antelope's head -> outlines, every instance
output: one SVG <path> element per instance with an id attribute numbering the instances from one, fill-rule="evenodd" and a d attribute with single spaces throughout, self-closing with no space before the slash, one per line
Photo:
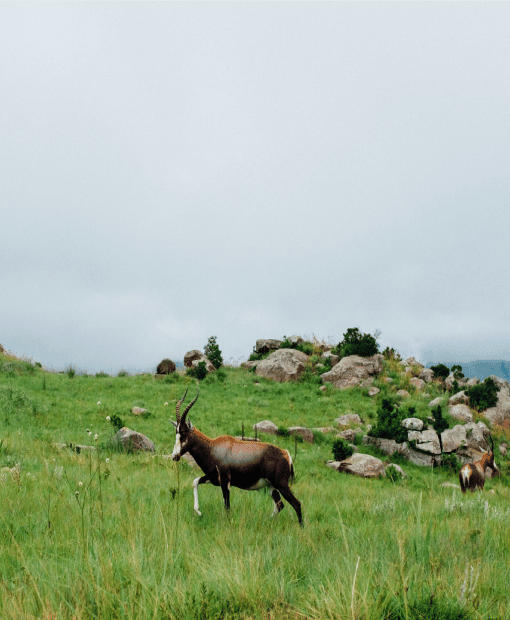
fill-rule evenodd
<path id="1" fill-rule="evenodd" d="M 187 389 L 182 399 L 177 403 L 176 410 L 176 423 L 172 419 L 171 421 L 176 430 L 176 442 L 171 457 L 175 461 L 179 461 L 182 455 L 186 453 L 190 446 L 190 442 L 194 428 L 190 420 L 186 421 L 187 414 L 198 398 L 199 394 L 198 389 L 195 399 L 188 404 L 181 417 L 180 412 L 180 407 L 186 396 L 188 390 Z"/>

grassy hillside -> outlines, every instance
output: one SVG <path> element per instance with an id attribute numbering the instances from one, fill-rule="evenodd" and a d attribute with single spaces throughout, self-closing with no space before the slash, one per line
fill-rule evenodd
<path id="1" fill-rule="evenodd" d="M 227 618 L 280 619 L 482 619 L 510 617 L 507 576 L 510 541 L 508 533 L 510 491 L 506 477 L 488 482 L 483 494 L 465 496 L 440 486 L 444 481 L 457 482 L 454 472 L 403 465 L 409 477 L 405 481 L 365 480 L 340 474 L 326 467 L 334 435 L 316 434 L 316 444 L 296 443 L 293 437 L 272 437 L 267 439 L 292 451 L 297 473 L 293 491 L 302 503 L 306 527 L 299 528 L 295 513 L 289 506 L 273 520 L 270 494 L 232 489 L 230 515 L 223 510 L 220 489 L 207 485 L 199 488 L 202 519 L 194 513 L 191 483 L 198 473 L 185 463 L 164 458 L 173 448 L 175 433 L 168 420 L 175 415 L 175 404 L 188 386 L 194 394 L 196 381 L 180 374 L 161 379 L 148 375 L 112 377 L 46 373 L 34 365 L 0 356 L 0 467 L 5 468 L 0 475 L 0 618 L 5 619 L 220 619 Z M 300 425 L 312 428 L 334 426 L 334 419 L 344 413 L 358 413 L 365 423 L 374 422 L 378 404 L 362 389 L 320 391 L 317 383 L 276 384 L 241 369 L 226 368 L 200 382 L 200 398 L 189 414 L 196 427 L 209 435 L 236 434 L 267 418 L 281 427 Z M 157 455 L 130 455 L 117 452 L 110 441 L 114 431 L 106 417 L 121 416 L 125 425 L 145 434 L 155 442 Z M 412 392 L 410 402 L 420 415 L 428 414 L 427 402 L 440 393 L 437 386 L 428 390 L 429 398 L 416 393 L 394 367 L 386 366 L 385 373 L 395 379 L 392 388 L 379 379 L 380 398 L 404 386 Z M 55 443 L 94 444 L 98 450 L 78 454 Z M 132 406 L 144 406 L 150 413 L 144 417 L 131 415 Z M 497 453 L 496 459 L 505 472 L 508 467 Z"/>

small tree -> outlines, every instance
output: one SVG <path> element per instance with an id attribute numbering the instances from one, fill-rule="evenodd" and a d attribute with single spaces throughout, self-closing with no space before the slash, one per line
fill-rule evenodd
<path id="1" fill-rule="evenodd" d="M 216 341 L 216 336 L 214 336 L 209 338 L 207 343 L 204 348 L 205 355 L 209 360 L 214 365 L 215 369 L 219 369 L 223 364 L 223 360 L 221 352 L 218 345 Z"/>
<path id="2" fill-rule="evenodd" d="M 380 351 L 375 337 L 369 334 L 362 334 L 358 328 L 349 328 L 343 335 L 343 340 L 335 348 L 336 353 L 341 357 L 356 355 L 364 357 L 368 357 L 376 354 Z"/>
<path id="3" fill-rule="evenodd" d="M 432 412 L 434 419 L 433 427 L 438 435 L 440 445 L 441 453 L 443 452 L 443 448 L 441 435 L 443 431 L 449 428 L 448 422 L 443 418 L 441 406 L 438 404 L 437 408 L 432 410 Z"/>
<path id="4" fill-rule="evenodd" d="M 444 381 L 449 375 L 450 371 L 447 366 L 441 363 L 435 366 L 431 366 L 431 370 L 433 371 L 435 380 L 436 379 L 440 379 Z"/>

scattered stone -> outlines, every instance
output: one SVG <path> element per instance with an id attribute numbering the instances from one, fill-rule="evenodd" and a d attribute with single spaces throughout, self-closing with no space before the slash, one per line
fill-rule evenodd
<path id="1" fill-rule="evenodd" d="M 346 429 L 337 434 L 336 437 L 339 438 L 343 439 L 347 441 L 352 442 L 354 441 L 357 435 L 357 434 L 354 430 L 350 429 Z"/>
<path id="2" fill-rule="evenodd" d="M 375 396 L 380 393 L 380 389 L 376 387 L 371 387 L 368 392 L 368 395 L 371 397 Z"/>
<path id="3" fill-rule="evenodd" d="M 132 410 L 132 414 L 135 415 L 140 415 L 147 412 L 148 411 L 146 408 L 138 407 L 133 407 Z"/>
<path id="4" fill-rule="evenodd" d="M 460 486 L 453 483 L 447 482 L 445 482 L 441 484 L 441 487 L 446 488 L 450 488 L 454 489 L 461 490 Z"/>
<path id="5" fill-rule="evenodd" d="M 425 385 L 425 381 L 423 379 L 419 379 L 419 378 L 414 377 L 410 379 L 410 384 L 414 386 L 415 388 L 419 390 L 423 389 Z"/>
<path id="6" fill-rule="evenodd" d="M 506 444 L 500 444 L 499 447 L 499 451 L 502 456 L 505 457 L 507 456 L 508 449 Z"/>
<path id="7" fill-rule="evenodd" d="M 325 392 L 327 391 L 327 387 L 323 385 L 324 386 L 320 386 L 319 389 L 321 392 Z"/>
<path id="8" fill-rule="evenodd" d="M 113 439 L 114 442 L 121 443 L 125 449 L 135 452 L 141 452 L 145 451 L 150 452 L 155 452 L 155 448 L 153 442 L 144 435 L 123 426 L 116 434 Z"/>
<path id="9" fill-rule="evenodd" d="M 394 379 L 391 377 L 385 377 L 384 376 L 383 381 L 386 383 L 390 384 L 394 382 Z"/>
<path id="10" fill-rule="evenodd" d="M 416 441 L 416 446 L 420 451 L 436 455 L 441 453 L 441 450 L 439 442 L 439 438 L 435 430 L 425 430 L 421 431 L 408 431 L 408 441 Z"/>
<path id="11" fill-rule="evenodd" d="M 443 400 L 442 397 L 438 397 L 429 402 L 428 406 L 432 408 L 436 408 L 436 407 L 441 405 Z"/>
<path id="12" fill-rule="evenodd" d="M 256 431 L 272 435 L 276 435 L 278 431 L 278 427 L 272 422 L 268 420 L 264 420 L 252 426 L 253 430 L 258 430 Z"/>
<path id="13" fill-rule="evenodd" d="M 339 356 L 334 354 L 330 351 L 326 351 L 322 356 L 322 359 L 327 360 L 325 359 L 330 359 L 331 361 L 331 368 L 333 368 L 340 360 Z"/>
<path id="14" fill-rule="evenodd" d="M 290 435 L 294 435 L 301 436 L 305 442 L 312 444 L 314 443 L 314 438 L 313 433 L 310 429 L 303 427 L 297 426 L 295 427 L 290 427 L 289 430 Z"/>
<path id="15" fill-rule="evenodd" d="M 340 427 L 344 427 L 351 426 L 357 424 L 363 424 L 362 420 L 358 414 L 345 414 L 335 419 L 335 421 Z"/>
<path id="16" fill-rule="evenodd" d="M 417 418 L 409 418 L 402 420 L 402 426 L 408 430 L 421 431 L 423 428 L 423 421 Z"/>
<path id="17" fill-rule="evenodd" d="M 406 366 L 417 367 L 423 369 L 424 367 L 424 365 L 418 361 L 413 357 L 410 357 L 405 360 L 405 364 Z"/>
<path id="18" fill-rule="evenodd" d="M 398 472 L 402 478 L 407 478 L 407 474 L 405 472 L 399 465 L 392 463 L 390 463 L 385 467 L 387 474 L 389 469 L 390 469 L 394 470 Z"/>
<path id="19" fill-rule="evenodd" d="M 241 364 L 241 368 L 248 370 L 254 367 L 256 368 L 256 367 L 260 361 L 261 360 L 257 360 L 255 361 L 250 361 L 242 362 Z"/>
<path id="20" fill-rule="evenodd" d="M 402 389 L 397 391 L 397 396 L 404 398 L 410 397 L 410 393 L 406 390 L 405 390 Z"/>

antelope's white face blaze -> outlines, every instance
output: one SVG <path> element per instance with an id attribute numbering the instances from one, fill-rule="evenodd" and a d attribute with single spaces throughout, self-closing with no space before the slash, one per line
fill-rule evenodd
<path id="1" fill-rule="evenodd" d="M 181 460 L 180 459 L 181 445 L 181 440 L 179 431 L 176 434 L 176 440 L 175 445 L 173 451 L 171 455 L 172 460 L 177 461 Z"/>

